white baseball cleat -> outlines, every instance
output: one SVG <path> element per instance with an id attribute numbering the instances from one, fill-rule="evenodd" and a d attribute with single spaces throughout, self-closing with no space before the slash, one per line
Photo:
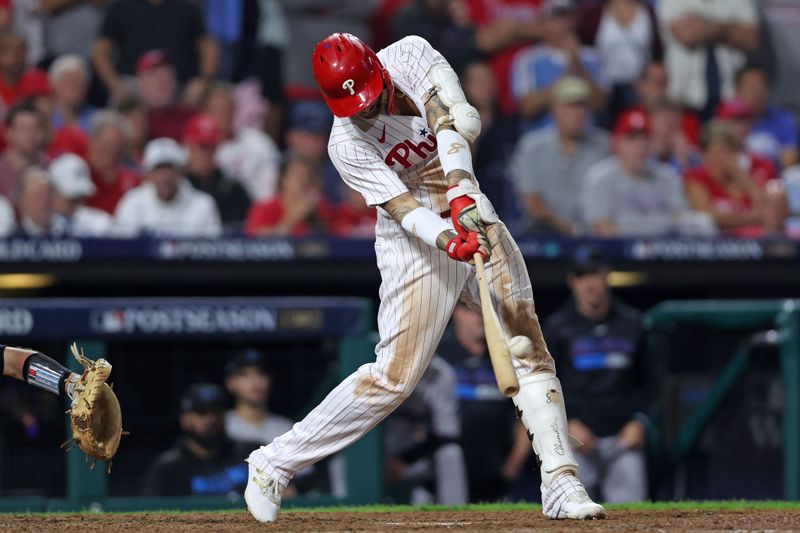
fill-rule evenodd
<path id="1" fill-rule="evenodd" d="M 581 482 L 570 471 L 558 476 L 549 487 L 542 486 L 543 515 L 551 519 L 576 519 L 580 520 L 591 519 L 601 519 L 606 517 L 606 511 L 604 507 L 592 501 Z"/>
<path id="2" fill-rule="evenodd" d="M 262 471 L 249 463 L 248 480 L 244 495 L 248 510 L 255 519 L 260 522 L 273 522 L 277 520 L 280 509 L 282 493 L 284 489 L 276 481 L 269 477 Z"/>

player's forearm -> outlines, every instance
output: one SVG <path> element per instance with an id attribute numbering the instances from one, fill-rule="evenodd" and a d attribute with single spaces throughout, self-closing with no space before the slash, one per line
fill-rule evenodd
<path id="1" fill-rule="evenodd" d="M 410 193 L 405 193 L 384 203 L 381 207 L 408 232 L 431 246 L 445 251 L 448 241 L 456 236 L 456 232 L 448 226 L 445 220 L 431 210 L 422 206 Z"/>

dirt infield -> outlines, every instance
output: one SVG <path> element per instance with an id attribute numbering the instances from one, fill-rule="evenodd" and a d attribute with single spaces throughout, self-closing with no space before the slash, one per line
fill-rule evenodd
<path id="1" fill-rule="evenodd" d="M 744 530 L 800 531 L 800 510 L 703 510 L 613 511 L 607 520 L 586 522 L 549 521 L 536 512 L 520 511 L 442 511 L 377 513 L 373 512 L 285 512 L 277 524 L 259 525 L 246 512 L 161 514 L 108 514 L 0 515 L 0 531 L 26 532 L 31 531 L 131 531 L 151 532 L 212 531 L 218 532 L 271 531 L 404 531 L 441 530 L 476 531 L 531 531 L 536 530 L 559 531 L 716 531 Z"/>

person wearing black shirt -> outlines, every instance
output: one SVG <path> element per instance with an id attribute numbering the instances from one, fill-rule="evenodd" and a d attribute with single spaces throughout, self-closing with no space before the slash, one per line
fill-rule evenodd
<path id="1" fill-rule="evenodd" d="M 647 497 L 647 476 L 644 448 L 646 415 L 648 402 L 646 373 L 641 349 L 642 325 L 640 313 L 612 296 L 608 280 L 610 271 L 602 256 L 592 247 L 579 248 L 567 279 L 573 297 L 544 324 L 544 334 L 553 353 L 557 354 L 557 371 L 563 386 L 569 420 L 569 433 L 583 443 L 575 452 L 582 478 L 590 495 L 608 503 L 640 501 Z"/>
<path id="2" fill-rule="evenodd" d="M 191 386 L 181 401 L 180 425 L 183 432 L 172 447 L 157 457 L 145 474 L 142 491 L 144 496 L 176 496 L 226 494 L 233 491 L 241 494 L 246 486 L 248 470 L 244 460 L 254 443 L 235 443 L 226 437 L 224 418 L 226 399 L 224 391 L 217 385 L 202 383 Z"/>

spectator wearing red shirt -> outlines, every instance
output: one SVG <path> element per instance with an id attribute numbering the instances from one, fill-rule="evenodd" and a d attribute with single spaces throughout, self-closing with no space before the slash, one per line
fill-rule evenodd
<path id="1" fill-rule="evenodd" d="M 737 236 L 750 237 L 779 233 L 783 226 L 783 221 L 786 216 L 786 201 L 782 190 L 775 181 L 757 172 L 751 167 L 743 167 L 741 161 L 742 143 L 728 123 L 715 119 L 706 126 L 701 137 L 701 144 L 703 151 L 703 162 L 701 166 L 688 172 L 685 177 L 688 199 L 693 209 L 710 215 L 720 230 Z"/>
<path id="2" fill-rule="evenodd" d="M 361 194 L 347 186 L 343 192 L 344 200 L 334 208 L 329 218 L 328 231 L 331 235 L 339 237 L 362 238 L 374 238 L 377 212 L 375 208 L 369 207 Z"/>
<path id="3" fill-rule="evenodd" d="M 746 141 L 753 124 L 754 116 L 752 109 L 745 101 L 737 99 L 723 101 L 718 107 L 716 113 L 717 120 L 726 123 L 742 148 L 739 157 L 739 165 L 753 176 L 760 183 L 764 183 L 768 180 L 777 177 L 777 170 L 770 160 L 748 151 Z"/>
<path id="4" fill-rule="evenodd" d="M 114 214 L 117 204 L 125 193 L 139 184 L 141 178 L 136 174 L 123 166 L 122 161 L 125 145 L 129 131 L 129 125 L 119 113 L 112 111 L 99 111 L 93 116 L 90 125 L 88 157 L 92 180 L 96 188 L 96 192 L 89 199 L 86 205 Z"/>
<path id="5" fill-rule="evenodd" d="M 479 51 L 489 56 L 489 60 L 498 83 L 500 110 L 506 114 L 513 114 L 517 107 L 509 84 L 511 66 L 517 52 L 542 37 L 541 6 L 544 0 L 469 0 L 469 16 L 476 27 L 475 36 L 475 44 Z"/>
<path id="6" fill-rule="evenodd" d="M 310 159 L 300 156 L 295 156 L 287 161 L 282 169 L 278 182 L 278 194 L 274 197 L 254 205 L 249 211 L 245 225 L 245 233 L 250 236 L 290 235 L 295 236 L 303 236 L 313 233 L 320 233 L 326 230 L 326 222 L 329 217 L 330 208 L 324 199 L 318 167 Z"/>
<path id="7" fill-rule="evenodd" d="M 175 69 L 166 55 L 162 50 L 151 50 L 140 57 L 137 63 L 137 80 L 139 95 L 148 110 L 149 139 L 165 137 L 180 141 L 186 124 L 194 114 L 195 110 L 177 102 L 177 91 L 178 87 Z"/>

